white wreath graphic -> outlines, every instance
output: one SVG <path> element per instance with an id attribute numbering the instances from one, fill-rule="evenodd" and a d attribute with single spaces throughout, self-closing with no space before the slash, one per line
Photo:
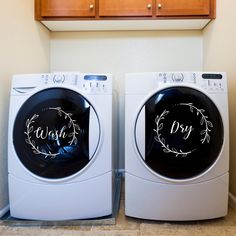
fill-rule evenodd
<path id="1" fill-rule="evenodd" d="M 31 118 L 26 120 L 26 132 L 24 132 L 27 136 L 27 138 L 25 140 L 26 143 L 30 145 L 32 150 L 33 150 L 33 153 L 37 155 L 40 154 L 45 156 L 45 158 L 49 158 L 47 157 L 54 158 L 61 153 L 52 153 L 49 151 L 48 153 L 43 150 L 40 150 L 35 141 L 33 140 L 31 135 L 29 135 L 33 132 L 34 128 L 33 123 L 35 123 L 35 120 L 38 119 L 39 115 L 38 114 L 34 114 Z M 57 111 L 59 116 L 63 116 L 64 115 L 65 120 L 68 119 L 69 121 L 67 127 L 74 129 L 72 130 L 74 131 L 67 136 L 72 138 L 71 139 L 69 143 L 70 146 L 74 144 L 75 145 L 77 144 L 78 140 L 76 136 L 77 135 L 79 134 L 80 130 L 80 129 L 79 125 L 75 123 L 77 121 L 75 120 L 71 119 L 72 115 L 71 113 L 67 113 L 62 110 L 61 107 L 57 107 L 55 108 L 48 108 L 45 110 L 55 110 Z"/>
<path id="2" fill-rule="evenodd" d="M 171 153 L 175 154 L 176 158 L 178 156 L 186 157 L 189 154 L 195 151 L 196 149 L 189 151 L 176 150 L 174 147 L 170 148 L 168 143 L 167 145 L 166 142 L 159 132 L 163 127 L 163 123 L 160 123 L 160 121 L 165 119 L 165 116 L 169 114 L 169 111 L 165 110 L 164 110 L 160 116 L 157 115 L 155 119 L 156 127 L 157 128 L 153 130 L 156 132 L 155 140 L 160 143 L 163 148 L 163 151 L 166 153 Z M 208 144 L 210 141 L 210 137 L 209 132 L 210 134 L 211 130 L 210 128 L 213 128 L 213 123 L 208 120 L 208 116 L 204 116 L 206 115 L 202 114 L 206 111 L 203 109 L 199 109 L 196 107 L 191 103 L 180 103 L 175 106 L 189 106 L 190 108 L 190 112 L 194 113 L 194 109 L 198 115 L 196 116 L 201 115 L 200 123 L 201 127 L 203 125 L 205 125 L 205 129 L 203 129 L 200 133 L 200 135 L 204 135 L 204 137 L 200 140 L 202 144 L 206 141 Z"/>
<path id="3" fill-rule="evenodd" d="M 185 157 L 189 154 L 195 151 L 196 149 L 189 151 L 176 150 L 174 147 L 170 148 L 168 143 L 167 145 L 166 142 L 164 138 L 163 138 L 159 132 L 163 127 L 163 123 L 160 123 L 160 121 L 165 119 L 165 116 L 169 114 L 169 111 L 165 110 L 164 110 L 160 116 L 157 115 L 155 119 L 156 127 L 157 128 L 153 130 L 156 132 L 156 136 L 154 137 L 156 141 L 160 143 L 163 148 L 163 151 L 166 153 L 171 153 L 175 154 L 176 157 L 180 156 Z"/>
<path id="4" fill-rule="evenodd" d="M 210 137 L 209 132 L 210 134 L 211 130 L 210 128 L 213 128 L 213 125 L 211 121 L 207 120 L 208 118 L 208 116 L 204 116 L 206 115 L 202 114 L 206 111 L 203 109 L 199 109 L 196 107 L 191 103 L 181 103 L 177 105 L 185 106 L 189 106 L 192 113 L 193 113 L 195 109 L 197 113 L 197 117 L 199 115 L 201 115 L 200 124 L 200 125 L 204 125 L 205 123 L 205 129 L 203 129 L 200 133 L 200 135 L 204 135 L 204 137 L 200 140 L 202 143 L 203 144 L 206 140 L 208 144 L 210 141 Z"/>

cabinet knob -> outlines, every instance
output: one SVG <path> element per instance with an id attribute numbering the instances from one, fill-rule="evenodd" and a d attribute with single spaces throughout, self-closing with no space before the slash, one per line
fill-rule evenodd
<path id="1" fill-rule="evenodd" d="M 149 10 L 152 8 L 152 4 L 148 4 L 147 6 L 147 10 L 148 8 Z"/>
<path id="2" fill-rule="evenodd" d="M 160 3 L 157 5 L 158 9 L 161 9 L 162 8 L 162 4 Z"/>
<path id="3" fill-rule="evenodd" d="M 90 4 L 89 7 L 91 10 L 95 7 L 94 6 L 93 4 Z"/>

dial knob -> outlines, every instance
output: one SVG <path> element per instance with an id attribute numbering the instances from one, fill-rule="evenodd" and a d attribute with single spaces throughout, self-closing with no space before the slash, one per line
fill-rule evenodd
<path id="1" fill-rule="evenodd" d="M 57 74 L 59 75 L 54 75 L 53 80 L 54 83 L 63 83 L 65 80 L 65 75 L 63 75 Z"/>
<path id="2" fill-rule="evenodd" d="M 172 76 L 172 80 L 175 82 L 183 82 L 184 78 L 184 77 L 183 73 L 173 73 Z"/>

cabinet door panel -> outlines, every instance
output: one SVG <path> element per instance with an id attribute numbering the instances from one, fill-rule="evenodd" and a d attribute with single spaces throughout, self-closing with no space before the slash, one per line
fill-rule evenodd
<path id="1" fill-rule="evenodd" d="M 44 17 L 82 17 L 95 16 L 95 0 L 41 0 L 41 15 Z"/>
<path id="2" fill-rule="evenodd" d="M 152 16 L 152 0 L 99 0 L 99 16 Z"/>
<path id="3" fill-rule="evenodd" d="M 183 16 L 206 15 L 206 16 L 210 14 L 210 0 L 156 0 L 156 7 L 157 11 L 156 12 L 157 16 Z"/>

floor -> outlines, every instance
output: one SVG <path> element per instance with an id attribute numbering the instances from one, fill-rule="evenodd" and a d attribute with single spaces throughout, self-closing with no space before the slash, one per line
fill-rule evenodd
<path id="1" fill-rule="evenodd" d="M 36 236 L 40 235 L 47 236 L 64 236 L 66 235 L 71 236 L 75 235 L 82 236 L 175 236 L 211 236 L 236 236 L 236 209 L 229 208 L 229 214 L 224 218 L 212 220 L 197 222 L 169 223 L 171 222 L 159 222 L 144 220 L 135 219 L 124 216 L 124 194 L 122 193 L 120 208 L 116 223 L 115 225 L 110 225 L 98 226 L 94 225 L 90 226 L 57 227 L 14 227 L 4 226 L 0 225 L 0 236 L 7 236 L 22 235 L 26 236 L 31 235 Z"/>

